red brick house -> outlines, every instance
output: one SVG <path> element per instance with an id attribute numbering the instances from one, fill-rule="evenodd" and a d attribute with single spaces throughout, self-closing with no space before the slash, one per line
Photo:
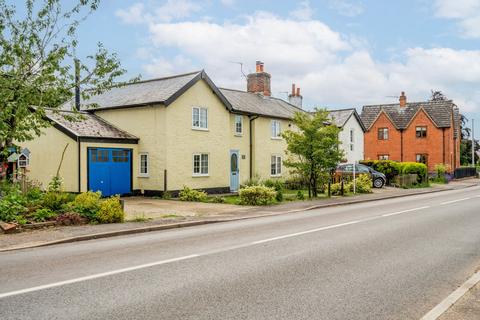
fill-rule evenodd
<path id="1" fill-rule="evenodd" d="M 452 101 L 435 101 L 407 103 L 405 93 L 402 92 L 399 104 L 371 105 L 363 107 L 361 117 L 367 130 L 364 135 L 364 149 L 365 159 L 386 159 L 400 161 L 422 162 L 427 164 L 430 172 L 434 171 L 435 165 L 440 164 L 447 165 L 449 172 L 460 166 L 460 116 L 458 108 Z"/>

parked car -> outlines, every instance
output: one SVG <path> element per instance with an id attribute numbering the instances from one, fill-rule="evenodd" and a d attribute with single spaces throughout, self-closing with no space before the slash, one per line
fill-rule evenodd
<path id="1" fill-rule="evenodd" d="M 375 170 L 365 165 L 359 164 L 355 164 L 355 174 L 369 174 L 373 182 L 373 187 L 378 188 L 382 188 L 386 183 L 386 176 L 382 173 Z M 336 175 L 338 176 L 353 175 L 353 168 L 354 164 L 342 164 L 337 167 L 336 171 Z"/>

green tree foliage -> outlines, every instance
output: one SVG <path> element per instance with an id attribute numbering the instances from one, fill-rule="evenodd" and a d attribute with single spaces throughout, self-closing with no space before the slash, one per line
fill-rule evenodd
<path id="1" fill-rule="evenodd" d="M 45 108 L 56 108 L 73 97 L 75 85 L 75 74 L 73 66 L 77 47 L 76 32 L 79 25 L 98 7 L 100 0 L 80 0 L 67 2 L 59 0 L 24 0 L 24 7 L 16 2 L 11 3 L 7 0 L 0 0 L 0 155 L 5 157 L 7 148 L 13 145 L 14 141 L 21 142 L 31 140 L 41 134 L 41 129 L 51 125 L 45 118 Z M 99 42 L 96 51 L 78 63 L 80 74 L 79 82 L 82 88 L 82 98 L 85 99 L 103 92 L 110 87 L 125 84 L 124 82 L 116 82 L 117 78 L 125 74 L 116 55 L 108 52 Z"/>
<path id="2" fill-rule="evenodd" d="M 303 177 L 308 182 L 309 198 L 318 196 L 318 189 L 322 180 L 328 179 L 331 170 L 336 168 L 337 165 L 343 157 L 343 152 L 339 147 L 340 143 L 338 136 L 340 129 L 329 123 L 327 110 L 322 109 L 317 109 L 313 114 L 301 113 L 299 112 L 295 114 L 293 120 L 296 129 L 284 131 L 283 136 L 287 143 L 288 160 L 284 161 L 285 166 L 292 168 L 294 172 Z"/>

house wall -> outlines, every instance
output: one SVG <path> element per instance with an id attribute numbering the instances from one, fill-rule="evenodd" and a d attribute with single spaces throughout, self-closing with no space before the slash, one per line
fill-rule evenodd
<path id="1" fill-rule="evenodd" d="M 228 190 L 230 185 L 229 174 L 229 155 L 233 133 L 231 129 L 231 118 L 229 112 L 218 97 L 214 94 L 209 86 L 203 81 L 199 81 L 184 93 L 166 108 L 165 138 L 166 144 L 166 162 L 168 190 L 177 190 L 182 189 L 184 185 L 198 189 L 211 189 L 215 188 Z M 193 176 L 193 157 L 194 153 L 209 153 L 209 176 Z M 208 109 L 208 130 L 198 130 L 192 128 L 192 107 L 204 107 Z"/>
<path id="2" fill-rule="evenodd" d="M 31 141 L 23 142 L 18 144 L 29 149 L 31 153 L 29 165 L 27 168 L 27 175 L 29 179 L 36 181 L 42 184 L 42 188 L 47 188 L 49 183 L 56 174 L 64 149 L 67 146 L 61 168 L 59 172 L 63 182 L 63 190 L 69 192 L 78 192 L 78 147 L 77 142 L 54 127 L 50 127 L 42 130 L 42 135 Z"/>
<path id="3" fill-rule="evenodd" d="M 342 130 L 339 134 L 339 139 L 341 142 L 341 148 L 345 153 L 345 158 L 348 163 L 352 163 L 360 161 L 364 159 L 364 133 L 362 128 L 356 117 L 352 115 L 345 124 Z M 353 151 L 351 150 L 350 145 L 350 130 L 353 130 L 354 134 Z"/>
<path id="4" fill-rule="evenodd" d="M 388 154 L 390 160 L 410 162 L 415 162 L 417 154 L 428 154 L 428 171 L 433 172 L 437 164 L 446 164 L 452 172 L 459 164 L 459 141 L 454 139 L 454 135 L 453 128 L 437 128 L 425 112 L 421 109 L 412 120 L 408 128 L 401 132 L 395 128 L 386 115 L 382 113 L 372 127 L 364 134 L 365 159 L 370 159 L 377 160 L 379 155 Z M 378 139 L 378 129 L 385 127 L 389 128 L 389 139 L 385 141 Z M 427 138 L 416 138 L 416 126 L 427 126 Z M 403 138 L 403 160 L 402 157 L 402 136 Z"/>
<path id="5" fill-rule="evenodd" d="M 133 167 L 133 177 L 137 187 L 134 189 L 143 190 L 163 190 L 164 182 L 164 170 L 166 167 L 166 108 L 162 105 L 155 105 L 151 106 L 110 110 L 97 110 L 96 114 L 112 124 L 140 138 L 138 144 L 136 151 L 133 157 L 136 161 Z M 138 163 L 139 153 L 148 153 L 149 159 L 149 177 L 139 177 L 139 167 Z"/>
<path id="6" fill-rule="evenodd" d="M 382 112 L 368 131 L 364 135 L 364 156 L 366 160 L 377 160 L 380 155 L 389 155 L 389 160 L 401 161 L 401 133 L 395 127 L 388 117 Z M 389 140 L 378 140 L 378 128 L 389 128 Z"/>
<path id="7" fill-rule="evenodd" d="M 422 109 L 412 120 L 408 128 L 404 130 L 404 161 L 416 162 L 416 154 L 428 154 L 428 170 L 432 172 L 437 164 L 446 164 L 451 167 L 453 166 L 453 136 L 450 128 L 445 129 L 445 144 L 443 139 L 444 130 L 436 127 L 432 121 Z M 416 138 L 416 126 L 427 126 L 427 137 L 423 138 Z"/>
<path id="8" fill-rule="evenodd" d="M 271 155 L 282 155 L 282 163 L 286 158 L 286 152 L 287 144 L 283 138 L 277 139 L 271 137 L 271 122 L 275 119 L 264 117 L 260 117 L 254 120 L 253 131 L 254 142 L 253 155 L 253 173 L 263 179 L 277 178 L 287 179 L 290 175 L 289 170 L 282 164 L 282 175 L 279 177 L 271 177 Z M 291 121 L 283 120 L 279 120 L 281 124 L 281 132 L 294 129 Z"/>

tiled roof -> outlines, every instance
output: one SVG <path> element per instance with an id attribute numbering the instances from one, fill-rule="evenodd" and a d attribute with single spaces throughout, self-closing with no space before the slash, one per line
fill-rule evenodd
<path id="1" fill-rule="evenodd" d="M 99 95 L 93 96 L 89 99 L 82 102 L 82 106 L 86 106 L 95 104 L 97 109 L 105 109 L 119 107 L 154 104 L 155 103 L 164 103 L 173 97 L 183 88 L 197 77 L 201 76 L 202 70 L 190 73 L 167 77 L 136 82 L 120 87 L 113 88 Z M 74 101 L 73 100 L 66 103 L 61 109 L 72 110 Z"/>
<path id="2" fill-rule="evenodd" d="M 409 103 L 404 107 L 402 107 L 398 104 L 376 105 L 364 106 L 362 110 L 361 118 L 366 128 L 369 129 L 382 111 L 387 115 L 398 129 L 406 129 L 410 122 L 420 109 L 423 109 L 432 120 L 437 127 L 442 128 L 447 128 L 452 126 L 452 119 L 454 119 L 456 130 L 458 130 L 459 116 L 458 109 L 452 101 L 429 101 L 427 102 L 421 102 Z"/>
<path id="3" fill-rule="evenodd" d="M 354 113 L 355 109 L 342 109 L 338 110 L 328 110 L 329 114 L 329 117 L 332 121 L 337 127 L 342 128 L 353 113 Z"/>
<path id="4" fill-rule="evenodd" d="M 81 112 L 75 113 L 71 111 L 58 111 L 50 109 L 46 109 L 46 116 L 57 125 L 63 128 L 76 137 L 84 138 L 125 139 L 138 140 L 137 137 L 127 132 L 116 127 L 95 115 L 87 112 Z"/>
<path id="5" fill-rule="evenodd" d="M 221 93 L 225 96 L 232 106 L 233 111 L 237 111 L 250 114 L 280 118 L 291 119 L 296 112 L 304 112 L 303 110 L 281 99 L 243 91 L 230 89 L 220 88 Z"/>

